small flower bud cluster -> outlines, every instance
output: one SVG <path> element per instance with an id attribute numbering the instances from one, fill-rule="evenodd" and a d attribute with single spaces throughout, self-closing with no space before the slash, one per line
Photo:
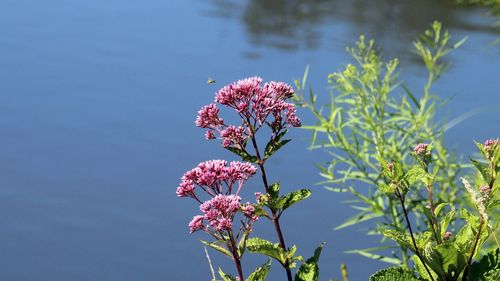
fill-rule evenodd
<path id="1" fill-rule="evenodd" d="M 452 232 L 447 231 L 444 235 L 443 240 L 448 241 L 451 237 L 453 234 Z"/>
<path id="2" fill-rule="evenodd" d="M 479 188 L 479 190 L 481 194 L 484 199 L 488 199 L 491 191 L 491 188 L 489 186 L 485 185 Z"/>
<path id="3" fill-rule="evenodd" d="M 428 144 L 422 143 L 420 143 L 415 146 L 413 150 L 417 155 L 422 156 L 426 156 L 430 155 L 430 151 L 428 149 Z"/>
<path id="4" fill-rule="evenodd" d="M 497 139 L 489 139 L 484 142 L 484 148 L 487 152 L 491 152 L 498 143 L 500 141 Z"/>

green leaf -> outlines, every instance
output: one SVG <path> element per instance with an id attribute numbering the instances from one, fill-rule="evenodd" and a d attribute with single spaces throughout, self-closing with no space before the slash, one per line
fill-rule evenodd
<path id="1" fill-rule="evenodd" d="M 218 272 L 223 281 L 236 281 L 236 278 L 230 275 L 223 272 L 221 268 L 219 268 Z"/>
<path id="2" fill-rule="evenodd" d="M 479 262 L 475 262 L 471 265 L 469 273 L 469 281 L 479 281 L 500 280 L 500 250 L 498 247 L 497 249 L 488 253 L 481 258 Z M 492 279 L 496 277 L 498 279 Z"/>
<path id="3" fill-rule="evenodd" d="M 283 211 L 295 204 L 307 198 L 311 195 L 311 191 L 308 189 L 303 189 L 295 191 L 294 191 L 287 194 L 283 196 L 279 199 L 279 204 Z"/>
<path id="4" fill-rule="evenodd" d="M 393 240 L 403 247 L 411 250 L 415 253 L 415 249 L 410 239 L 406 233 L 403 233 L 397 230 L 391 229 L 385 229 L 382 227 L 378 227 L 379 232 L 384 236 Z"/>
<path id="5" fill-rule="evenodd" d="M 272 242 L 256 237 L 247 239 L 246 244 L 247 248 L 250 252 L 262 254 L 275 259 L 284 265 L 286 261 L 287 253 L 280 247 L 278 243 L 273 244 Z"/>
<path id="6" fill-rule="evenodd" d="M 424 169 L 418 166 L 414 166 L 416 167 L 412 167 L 405 175 L 405 178 L 409 185 L 412 185 L 419 180 L 425 183 L 426 183 L 425 179 L 427 178 L 427 174 Z"/>
<path id="7" fill-rule="evenodd" d="M 271 259 L 267 259 L 269 260 L 264 264 L 263 265 L 256 268 L 250 275 L 246 280 L 247 281 L 265 281 L 267 277 L 269 271 L 271 267 Z"/>
<path id="8" fill-rule="evenodd" d="M 226 149 L 235 154 L 243 158 L 250 156 L 246 151 L 235 147 L 225 147 Z"/>
<path id="9" fill-rule="evenodd" d="M 488 164 L 477 161 L 469 157 L 470 160 L 477 169 L 485 182 L 489 182 L 491 177 L 490 170 Z"/>
<path id="10" fill-rule="evenodd" d="M 269 187 L 269 193 L 271 197 L 271 199 L 277 199 L 279 195 L 280 187 L 280 183 L 278 182 L 274 183 L 272 183 Z"/>
<path id="11" fill-rule="evenodd" d="M 250 232 L 250 230 L 248 229 L 246 229 L 238 244 L 237 248 L 238 250 L 238 254 L 240 257 L 244 254 L 246 247 L 246 243 L 248 236 Z"/>
<path id="12" fill-rule="evenodd" d="M 402 261 L 398 258 L 387 257 L 382 255 L 372 253 L 372 251 L 383 250 L 387 249 L 394 248 L 393 246 L 380 246 L 382 247 L 377 247 L 362 249 L 357 249 L 353 250 L 345 251 L 345 253 L 354 254 L 358 254 L 365 257 L 375 260 L 377 260 L 388 263 L 397 265 L 401 265 Z"/>
<path id="13" fill-rule="evenodd" d="M 348 219 L 343 223 L 340 225 L 334 228 L 334 230 L 337 230 L 360 223 L 364 221 L 365 221 L 383 216 L 383 214 L 381 213 L 362 212 Z"/>
<path id="14" fill-rule="evenodd" d="M 232 258 L 233 257 L 231 253 L 228 249 L 223 246 L 219 245 L 222 244 L 224 244 L 218 241 L 213 242 L 209 242 L 204 240 L 200 240 L 202 244 L 203 244 L 209 247 L 218 251 L 223 254 L 228 256 Z"/>
<path id="15" fill-rule="evenodd" d="M 444 280 L 456 280 L 465 267 L 466 263 L 465 257 L 459 248 L 456 244 L 448 243 L 444 243 L 439 245 L 435 245 L 428 243 L 423 252 L 423 255 L 426 259 L 426 264 L 435 272 L 440 276 L 444 276 L 448 277 Z"/>
<path id="16" fill-rule="evenodd" d="M 418 281 L 423 280 L 416 277 L 414 272 L 410 270 L 406 269 L 402 267 L 388 267 L 390 268 L 383 269 L 378 271 L 370 277 L 369 281 Z"/>
<path id="17" fill-rule="evenodd" d="M 302 264 L 297 272 L 295 276 L 295 281 L 317 281 L 319 277 L 319 268 L 318 263 L 321 252 L 324 245 L 324 243 L 321 243 L 316 249 L 313 256 L 311 257 Z"/>
<path id="18" fill-rule="evenodd" d="M 284 140 L 282 140 L 276 139 L 271 141 L 266 145 L 265 152 L 265 158 L 267 158 L 274 154 L 277 151 L 289 142 L 291 141 L 290 139 Z"/>
<path id="19" fill-rule="evenodd" d="M 453 210 L 446 214 L 441 220 L 440 225 L 441 232 L 440 234 L 443 238 L 447 230 L 448 226 L 453 219 L 455 215 L 456 211 Z"/>

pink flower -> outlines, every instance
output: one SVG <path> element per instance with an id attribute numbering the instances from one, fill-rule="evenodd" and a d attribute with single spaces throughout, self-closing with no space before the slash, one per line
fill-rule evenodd
<path id="1" fill-rule="evenodd" d="M 428 151 L 428 144 L 422 143 L 420 143 L 415 146 L 413 150 L 417 155 L 422 156 L 430 155 L 430 151 Z"/>
<path id="2" fill-rule="evenodd" d="M 219 115 L 219 110 L 215 104 L 210 104 L 208 105 L 203 107 L 198 111 L 198 115 L 195 124 L 197 127 L 206 128 L 216 128 L 219 126 L 224 124 L 223 118 L 219 118 L 218 113 Z"/>
<path id="3" fill-rule="evenodd" d="M 258 220 L 258 216 L 255 213 L 255 207 L 251 204 L 249 202 L 245 202 L 247 203 L 241 207 L 241 209 L 246 217 L 251 220 L 254 221 Z"/>
<path id="4" fill-rule="evenodd" d="M 446 241 L 450 239 L 453 234 L 452 232 L 447 231 L 444 236 L 443 239 Z"/>
<path id="5" fill-rule="evenodd" d="M 189 229 L 191 234 L 192 233 L 196 231 L 204 228 L 203 222 L 204 220 L 204 216 L 198 215 L 196 217 L 195 215 L 189 224 Z"/>
<path id="6" fill-rule="evenodd" d="M 223 143 L 222 143 L 224 147 L 235 146 L 242 146 L 242 145 L 246 138 L 247 137 L 245 133 L 245 128 L 240 126 L 238 127 L 232 126 L 228 126 L 226 129 L 221 132 L 221 138 L 223 139 Z"/>
<path id="7" fill-rule="evenodd" d="M 235 214 L 241 207 L 240 203 L 241 199 L 239 196 L 233 195 L 222 195 L 220 194 L 209 200 L 200 205 L 200 211 L 205 215 L 201 216 L 210 223 L 208 224 L 214 229 L 218 231 L 226 230 L 230 230 L 232 227 L 232 222 L 234 218 Z"/>
<path id="8" fill-rule="evenodd" d="M 238 109 L 242 109 L 241 107 L 250 100 L 253 95 L 258 94 L 261 90 L 260 85 L 263 79 L 259 77 L 249 77 L 251 78 L 244 79 L 228 85 L 223 88 L 216 93 L 215 102 Z"/>
<path id="9" fill-rule="evenodd" d="M 188 179 L 184 176 L 181 178 L 181 182 L 179 186 L 176 191 L 177 196 L 182 197 L 190 197 L 194 196 L 194 190 L 195 188 L 194 183 L 192 180 Z"/>
<path id="10" fill-rule="evenodd" d="M 233 161 L 228 165 L 225 160 L 210 160 L 198 164 L 198 166 L 187 172 L 181 177 L 181 182 L 175 193 L 180 197 L 191 197 L 198 200 L 195 194 L 195 186 L 199 186 L 212 197 L 214 197 L 219 194 L 223 194 L 230 195 L 235 184 L 238 183 L 236 195 L 240 193 L 239 192 L 248 179 L 256 173 L 257 168 L 251 164 L 246 162 Z"/>
<path id="11" fill-rule="evenodd" d="M 205 134 L 205 139 L 208 140 L 216 139 L 216 137 L 213 131 L 211 130 L 207 130 Z"/>
<path id="12" fill-rule="evenodd" d="M 499 140 L 497 139 L 489 139 L 484 142 L 484 149 L 489 152 L 497 145 Z"/>

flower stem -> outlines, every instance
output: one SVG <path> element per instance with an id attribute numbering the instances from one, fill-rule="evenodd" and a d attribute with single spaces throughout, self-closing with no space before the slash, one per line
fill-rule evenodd
<path id="1" fill-rule="evenodd" d="M 235 263 L 238 273 L 240 280 L 244 280 L 243 275 L 241 263 L 241 258 L 239 254 L 238 255 L 238 250 L 232 231 L 228 231 L 231 245 L 231 252 L 233 256 L 233 259 Z"/>
<path id="2" fill-rule="evenodd" d="M 261 157 L 257 143 L 254 136 L 253 131 L 250 137 L 252 141 L 253 146 L 255 150 L 258 161 L 258 165 L 260 169 L 265 190 L 269 195 L 270 190 L 264 165 L 264 161 Z M 275 210 L 271 210 L 272 216 L 271 221 L 273 222 L 278 238 L 280 247 L 285 251 L 287 251 L 286 245 L 283 236 L 277 213 Z M 287 281 L 292 281 L 293 280 L 289 262 L 288 257 L 283 265 L 285 269 L 287 274 Z"/>
<path id="3" fill-rule="evenodd" d="M 432 281 L 434 281 L 434 279 L 422 256 L 421 255 L 415 240 L 411 225 L 406 209 L 404 201 L 405 201 L 404 195 L 403 195 L 398 191 L 400 190 L 395 190 L 397 191 L 397 195 L 402 205 L 402 207 L 404 214 L 405 219 L 407 223 L 410 234 L 414 248 L 415 248 L 415 253 L 419 258 L 427 272 Z"/>

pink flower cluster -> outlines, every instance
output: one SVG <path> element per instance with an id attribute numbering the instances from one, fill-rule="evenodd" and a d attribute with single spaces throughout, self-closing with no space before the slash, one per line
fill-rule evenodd
<path id="1" fill-rule="evenodd" d="M 489 152 L 498 144 L 499 140 L 497 139 L 489 139 L 484 142 L 484 149 Z"/>
<path id="2" fill-rule="evenodd" d="M 209 226 L 204 226 L 204 220 L 208 221 L 208 225 L 217 231 L 230 230 L 232 229 L 232 223 L 236 212 L 241 208 L 240 204 L 241 198 L 235 195 L 222 195 L 220 194 L 200 205 L 200 209 L 204 215 L 203 216 L 197 215 L 193 219 L 189 224 L 189 228 L 191 233 L 201 229 L 205 229 Z"/>
<path id="3" fill-rule="evenodd" d="M 241 149 L 252 130 L 254 132 L 264 124 L 268 124 L 272 128 L 273 132 L 277 132 L 287 127 L 297 127 L 301 126 L 301 122 L 296 114 L 296 110 L 294 105 L 285 101 L 293 96 L 294 92 L 291 86 L 285 83 L 272 81 L 262 85 L 262 78 L 258 77 L 251 77 L 230 84 L 224 87 L 217 92 L 215 98 L 215 103 L 210 104 L 201 108 L 198 114 L 195 124 L 199 127 L 208 129 L 205 135 L 205 139 L 216 139 L 215 133 L 218 133 L 224 147 L 233 146 Z M 243 120 L 244 126 L 235 127 L 225 124 L 223 119 L 219 117 L 219 110 L 216 103 L 232 108 L 236 111 Z M 268 120 L 271 116 L 273 120 Z"/>
<path id="4" fill-rule="evenodd" d="M 210 160 L 199 164 L 198 166 L 187 172 L 181 177 L 181 182 L 178 187 L 176 193 L 180 197 L 190 197 L 198 199 L 195 194 L 195 186 L 197 185 L 210 195 L 213 197 L 219 194 L 223 194 L 230 195 L 235 184 L 238 183 L 238 188 L 236 194 L 238 194 L 243 185 L 249 178 L 255 174 L 257 170 L 256 167 L 249 163 L 235 161 L 231 162 L 228 167 L 226 160 Z"/>
<path id="5" fill-rule="evenodd" d="M 430 155 L 430 151 L 428 151 L 428 144 L 422 143 L 420 143 L 415 146 L 413 150 L 417 155 L 422 156 Z"/>
<path id="6" fill-rule="evenodd" d="M 241 197 L 238 195 L 245 182 L 257 172 L 256 167 L 249 163 L 234 161 L 228 164 L 223 160 L 210 160 L 199 164 L 194 168 L 183 175 L 176 192 L 179 197 L 192 197 L 200 203 L 200 210 L 204 215 L 195 215 L 189 224 L 189 229 L 191 233 L 200 230 L 211 232 L 214 230 L 219 232 L 232 229 L 234 216 L 239 210 L 243 213 L 249 224 L 255 222 L 258 218 L 255 213 L 255 207 L 248 202 L 242 206 L 241 202 Z M 195 193 L 196 186 L 208 194 L 212 199 L 202 202 Z M 235 194 L 231 193 L 237 183 L 237 190 Z"/>

